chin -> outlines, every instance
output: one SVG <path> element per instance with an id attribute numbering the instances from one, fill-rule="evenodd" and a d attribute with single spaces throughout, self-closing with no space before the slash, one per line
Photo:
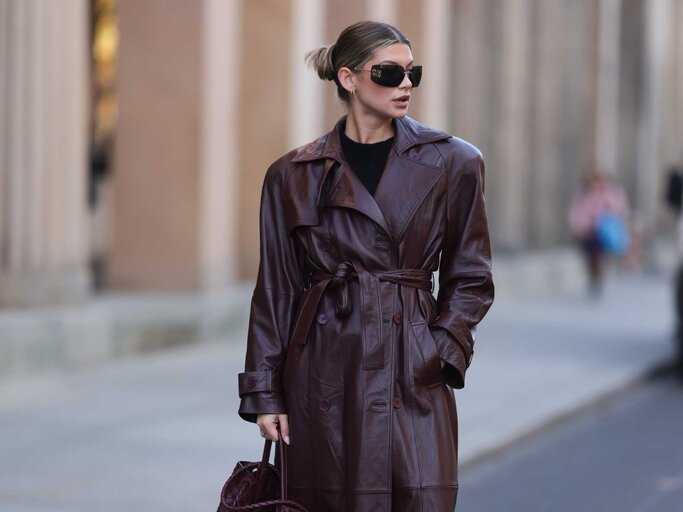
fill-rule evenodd
<path id="1" fill-rule="evenodd" d="M 408 108 L 402 109 L 392 108 L 385 114 L 387 117 L 396 118 L 400 118 L 406 116 L 408 112 Z"/>
<path id="2" fill-rule="evenodd" d="M 376 110 L 378 116 L 389 119 L 396 119 L 401 118 L 407 115 L 409 109 L 400 109 L 393 108 L 385 110 Z"/>

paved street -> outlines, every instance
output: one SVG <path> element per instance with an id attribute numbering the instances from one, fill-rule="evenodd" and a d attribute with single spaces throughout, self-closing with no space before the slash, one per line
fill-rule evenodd
<path id="1" fill-rule="evenodd" d="M 150 512 L 154 511 L 179 512 L 215 510 L 220 487 L 238 459 L 257 459 L 263 446 L 256 427 L 237 417 L 236 375 L 243 365 L 243 338 L 140 356 L 69 374 L 55 374 L 23 382 L 0 384 L 0 509 L 4 512 Z M 468 373 L 466 389 L 457 393 L 461 438 L 461 462 L 465 471 L 474 462 L 603 396 L 638 380 L 650 368 L 666 360 L 672 353 L 670 291 L 668 281 L 662 277 L 630 276 L 609 286 L 603 302 L 593 303 L 578 294 L 567 293 L 520 297 L 503 288 L 477 336 L 476 356 Z"/>
<path id="2" fill-rule="evenodd" d="M 614 512 L 683 512 L 683 383 L 669 376 L 646 384 L 593 407 L 562 425 L 516 445 L 498 456 L 462 471 L 460 477 L 459 508 L 467 512 L 564 512 L 587 511 Z"/>
<path id="3" fill-rule="evenodd" d="M 644 371 L 670 358 L 675 350 L 671 338 L 673 319 L 671 286 L 665 276 L 655 277 L 629 275 L 609 281 L 602 301 L 587 300 L 583 294 L 567 292 L 543 295 L 521 295 L 512 290 L 500 289 L 496 301 L 478 332 L 474 360 L 468 372 L 465 389 L 456 393 L 461 423 L 460 463 L 466 463 L 568 413 L 641 377 Z"/>

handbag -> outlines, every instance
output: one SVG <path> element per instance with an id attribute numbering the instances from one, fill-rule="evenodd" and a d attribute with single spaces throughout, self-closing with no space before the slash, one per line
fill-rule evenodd
<path id="1" fill-rule="evenodd" d="M 606 252 L 614 254 L 622 254 L 626 252 L 630 245 L 630 241 L 627 228 L 623 220 L 615 214 L 610 212 L 605 212 L 598 216 L 596 224 L 596 234 L 599 241 L 600 245 Z"/>
<path id="2" fill-rule="evenodd" d="M 303 506 L 287 498 L 287 478 L 285 450 L 285 444 L 278 427 L 278 451 L 275 455 L 275 466 L 269 463 L 272 440 L 265 439 L 262 461 L 258 462 L 239 461 L 221 490 L 220 501 L 217 512 L 309 512 Z"/>

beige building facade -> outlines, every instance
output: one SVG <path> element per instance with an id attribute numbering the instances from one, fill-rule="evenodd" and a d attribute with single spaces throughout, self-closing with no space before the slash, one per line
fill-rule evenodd
<path id="1" fill-rule="evenodd" d="M 104 290 L 139 292 L 219 290 L 256 275 L 258 260 L 258 212 L 261 183 L 266 169 L 278 156 L 327 132 L 344 111 L 332 83 L 321 81 L 303 62 L 304 51 L 331 42 L 344 27 L 361 18 L 384 20 L 398 25 L 412 42 L 415 62 L 423 64 L 426 74 L 408 115 L 474 143 L 483 151 L 486 163 L 486 193 L 494 249 L 502 254 L 571 243 L 564 216 L 573 190 L 587 168 L 595 164 L 624 182 L 641 224 L 654 227 L 666 168 L 683 160 L 683 0 L 118 0 L 115 4 L 117 19 L 116 112 L 110 171 L 99 203 L 89 210 L 87 195 L 93 102 L 90 93 L 93 3 L 83 0 L 40 0 L 0 0 L 0 307 L 24 307 L 84 301 L 92 294 L 92 240 L 103 232 Z"/>

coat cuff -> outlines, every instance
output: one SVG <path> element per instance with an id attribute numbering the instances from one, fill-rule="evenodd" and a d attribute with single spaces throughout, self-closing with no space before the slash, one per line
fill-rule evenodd
<path id="1" fill-rule="evenodd" d="M 462 348 L 451 336 L 449 332 L 441 328 L 436 328 L 431 331 L 440 357 L 446 363 L 441 371 L 446 382 L 450 387 L 461 390 L 464 386 L 465 374 L 468 365 L 465 354 Z"/>
<path id="2" fill-rule="evenodd" d="M 238 413 L 241 418 L 252 423 L 256 422 L 258 414 L 286 414 L 286 407 L 282 393 L 280 374 L 274 372 L 270 370 L 263 371 L 251 371 L 243 372 L 238 374 L 238 385 L 239 395 L 241 399 Z"/>
<path id="3" fill-rule="evenodd" d="M 443 329 L 449 334 L 452 341 L 459 345 L 464 356 L 465 368 L 469 367 L 473 354 L 474 339 L 471 331 L 463 321 L 457 318 L 451 318 L 448 321 L 442 317 L 438 317 L 430 325 L 431 330 L 439 329 Z"/>

